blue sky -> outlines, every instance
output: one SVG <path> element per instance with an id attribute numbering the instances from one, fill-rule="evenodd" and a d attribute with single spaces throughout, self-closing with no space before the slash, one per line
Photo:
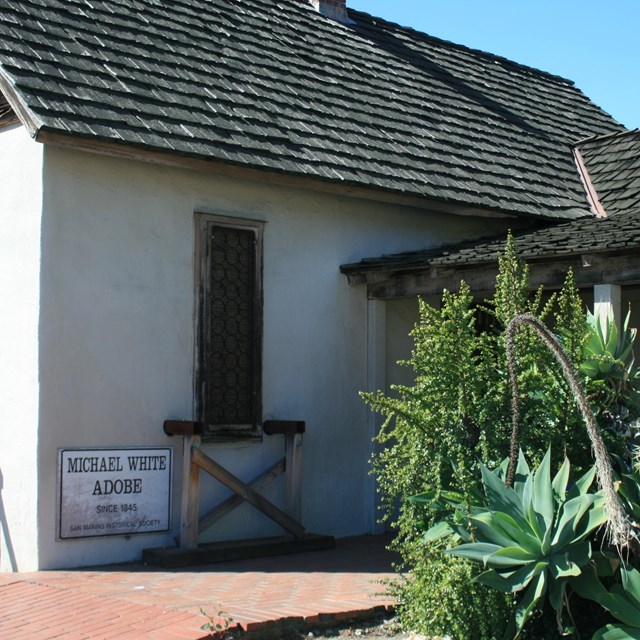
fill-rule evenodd
<path id="1" fill-rule="evenodd" d="M 568 78 L 591 99 L 628 128 L 640 128 L 640 0 L 347 0 L 348 7 L 366 12 L 447 40 L 507 57 L 512 60 Z"/>

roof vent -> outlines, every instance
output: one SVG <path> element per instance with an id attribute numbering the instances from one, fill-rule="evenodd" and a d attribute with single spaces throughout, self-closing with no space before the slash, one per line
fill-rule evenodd
<path id="1" fill-rule="evenodd" d="M 346 0 L 310 0 L 313 7 L 323 15 L 342 23 L 351 23 L 347 13 Z"/>

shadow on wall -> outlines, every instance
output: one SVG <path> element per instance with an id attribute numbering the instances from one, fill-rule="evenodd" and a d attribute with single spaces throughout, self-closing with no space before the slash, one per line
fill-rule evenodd
<path id="1" fill-rule="evenodd" d="M 2 496 L 3 482 L 3 475 L 0 469 L 0 527 L 7 551 L 12 572 L 17 572 L 18 570 L 14 551 L 10 535 Z"/>

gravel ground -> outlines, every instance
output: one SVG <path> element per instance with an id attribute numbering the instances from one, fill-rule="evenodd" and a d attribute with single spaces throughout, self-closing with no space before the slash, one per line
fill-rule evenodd
<path id="1" fill-rule="evenodd" d="M 316 632 L 312 631 L 305 634 L 300 634 L 299 638 L 309 640 L 354 640 L 361 638 L 368 640 L 408 640 L 414 638 L 418 640 L 414 635 L 405 632 L 401 630 L 395 618 L 387 620 L 381 620 L 368 622 L 363 622 L 348 627 L 333 629 L 324 629 Z"/>
<path id="2" fill-rule="evenodd" d="M 390 619 L 376 620 L 368 622 L 362 622 L 358 624 L 334 629 L 325 629 L 296 634 L 291 637 L 283 640 L 356 640 L 360 638 L 367 640 L 448 640 L 440 637 L 428 638 L 420 634 L 403 631 L 394 617 Z"/>

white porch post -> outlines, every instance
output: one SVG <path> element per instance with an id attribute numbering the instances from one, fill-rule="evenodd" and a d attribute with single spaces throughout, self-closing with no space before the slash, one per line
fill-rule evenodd
<path id="1" fill-rule="evenodd" d="M 600 318 L 600 323 L 604 322 L 606 318 L 612 315 L 619 329 L 621 326 L 621 288 L 619 285 L 607 284 L 594 285 L 594 315 Z"/>
<path id="2" fill-rule="evenodd" d="M 386 303 L 381 300 L 368 300 L 367 305 L 367 391 L 372 392 L 386 389 Z M 368 474 L 366 482 L 366 505 L 367 527 L 371 534 L 384 533 L 384 526 L 377 522 L 379 516 L 378 509 L 380 501 L 377 491 L 377 483 L 374 476 Z M 373 440 L 382 422 L 382 417 L 368 409 L 367 422 L 367 436 L 369 440 L 369 457 L 377 451 L 377 445 Z"/>

